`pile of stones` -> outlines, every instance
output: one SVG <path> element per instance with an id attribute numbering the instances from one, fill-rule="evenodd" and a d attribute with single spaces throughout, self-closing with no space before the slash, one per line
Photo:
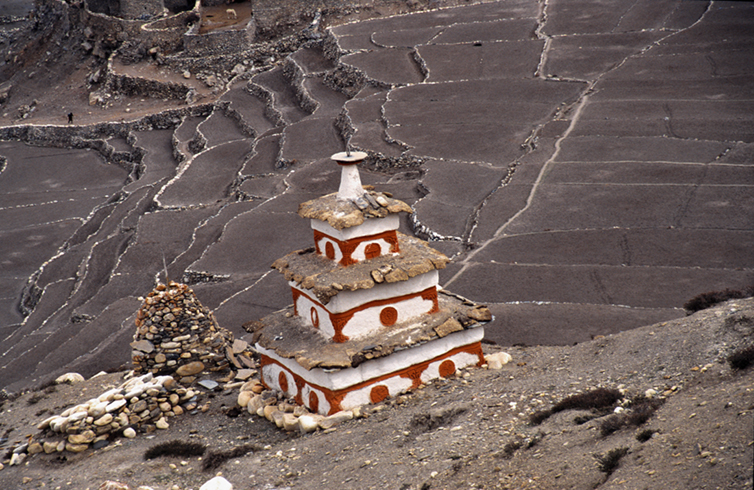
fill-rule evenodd
<path id="1" fill-rule="evenodd" d="M 364 416 L 361 407 L 357 407 L 352 410 L 344 410 L 328 416 L 310 413 L 306 407 L 296 404 L 294 400 L 288 400 L 282 393 L 266 389 L 258 379 L 252 379 L 241 386 L 237 401 L 239 406 L 246 409 L 250 414 L 265 418 L 281 429 L 288 431 L 298 431 L 302 433 L 310 433 L 319 429 L 327 431 L 344 422 Z"/>
<path id="2" fill-rule="evenodd" d="M 183 384 L 190 384 L 196 379 L 196 375 L 204 371 L 218 372 L 233 369 L 239 370 L 256 368 L 256 364 L 247 350 L 248 345 L 243 341 L 234 341 L 232 333 L 218 326 L 213 314 L 201 304 L 194 293 L 187 285 L 171 281 L 166 285 L 161 283 L 144 299 L 135 321 L 137 329 L 131 346 L 133 364 L 135 373 L 171 374 Z"/>
<path id="3" fill-rule="evenodd" d="M 27 454 L 62 452 L 60 451 L 82 452 L 90 447 L 97 448 L 107 445 L 111 436 L 121 435 L 127 438 L 135 438 L 138 432 L 147 433 L 169 428 L 169 418 L 197 410 L 207 411 L 208 406 L 198 407 L 200 392 L 180 386 L 172 376 L 155 376 L 149 373 L 138 377 L 132 378 L 116 388 L 111 389 L 86 402 L 67 409 L 59 415 L 47 418 L 36 427 L 40 430 L 45 431 L 46 441 L 30 443 L 26 449 Z"/>

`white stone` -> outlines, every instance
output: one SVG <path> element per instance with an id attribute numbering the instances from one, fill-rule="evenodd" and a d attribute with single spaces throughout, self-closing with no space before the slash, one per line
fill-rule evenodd
<path id="1" fill-rule="evenodd" d="M 229 481 L 224 478 L 220 476 L 216 476 L 202 485 L 199 490 L 233 490 L 233 485 Z"/>
<path id="2" fill-rule="evenodd" d="M 81 374 L 75 373 L 66 373 L 66 374 L 59 376 L 55 381 L 56 384 L 60 384 L 67 383 L 72 384 L 79 383 L 85 381 L 85 378 Z"/>
<path id="3" fill-rule="evenodd" d="M 349 410 L 341 411 L 320 420 L 319 425 L 322 429 L 328 429 L 332 427 L 336 426 L 346 421 L 353 419 L 353 413 Z"/>
<path id="4" fill-rule="evenodd" d="M 107 401 L 102 402 L 96 402 L 89 406 L 88 415 L 94 417 L 98 417 L 104 414 L 108 405 Z"/>
<path id="5" fill-rule="evenodd" d="M 9 465 L 12 466 L 21 465 L 24 461 L 26 458 L 26 454 L 24 453 L 13 453 L 11 457 Z"/>
<path id="6" fill-rule="evenodd" d="M 44 430 L 51 426 L 51 422 L 60 418 L 59 416 L 55 415 L 45 419 L 37 425 L 37 429 L 42 430 Z"/>
<path id="7" fill-rule="evenodd" d="M 164 430 L 169 428 L 169 424 L 168 423 L 164 417 L 161 417 L 155 424 L 155 426 L 159 429 L 160 429 Z"/>
<path id="8" fill-rule="evenodd" d="M 136 436 L 136 432 L 133 428 L 129 427 L 128 426 L 123 432 L 124 437 L 131 439 L 135 438 Z"/>
<path id="9" fill-rule="evenodd" d="M 121 408 L 127 404 L 127 400 L 125 399 L 120 399 L 114 401 L 106 406 L 106 412 L 110 413 L 120 409 Z"/>
<path id="10" fill-rule="evenodd" d="M 497 370 L 502 369 L 502 366 L 506 364 L 512 360 L 512 357 L 508 353 L 502 352 L 498 352 L 491 354 L 485 355 L 485 360 L 488 366 L 488 369 Z"/>
<path id="11" fill-rule="evenodd" d="M 118 388 L 114 388 L 109 390 L 108 390 L 101 394 L 97 399 L 102 402 L 105 401 L 110 402 L 114 400 L 114 398 L 115 394 L 119 394 L 122 390 Z"/>
<path id="12" fill-rule="evenodd" d="M 241 391 L 238 396 L 237 399 L 237 404 L 240 406 L 245 408 L 253 397 L 254 393 L 250 391 Z"/>
<path id="13" fill-rule="evenodd" d="M 68 417 L 68 421 L 71 422 L 76 422 L 82 420 L 87 417 L 88 413 L 89 412 L 83 411 L 77 411 L 79 412 L 75 412 Z"/>
<path id="14" fill-rule="evenodd" d="M 251 415 L 256 414 L 259 409 L 264 407 L 264 401 L 260 395 L 256 395 L 250 399 L 246 406 L 247 410 Z"/>
<path id="15" fill-rule="evenodd" d="M 307 433 L 314 432 L 319 426 L 319 422 L 323 417 L 319 415 L 303 415 L 298 418 L 299 430 L 303 433 Z"/>

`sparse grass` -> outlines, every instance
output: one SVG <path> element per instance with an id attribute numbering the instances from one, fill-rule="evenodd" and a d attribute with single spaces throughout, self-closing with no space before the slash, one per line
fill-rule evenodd
<path id="1" fill-rule="evenodd" d="M 632 401 L 632 406 L 629 410 L 619 414 L 612 415 L 604 420 L 600 425 L 600 434 L 605 437 L 627 426 L 640 426 L 650 419 L 656 410 L 664 403 L 664 399 L 648 399 L 641 395 Z"/>
<path id="2" fill-rule="evenodd" d="M 587 392 L 567 397 L 555 404 L 552 408 L 535 412 L 531 415 L 529 421 L 531 425 L 538 425 L 554 414 L 565 410 L 574 409 L 588 410 L 591 409 L 601 409 L 610 406 L 620 399 L 622 395 L 617 389 L 598 388 Z"/>
<path id="3" fill-rule="evenodd" d="M 621 447 L 619 448 L 615 448 L 609 451 L 604 456 L 600 455 L 596 455 L 595 458 L 597 459 L 599 470 L 607 474 L 608 476 L 613 473 L 620 463 L 621 458 L 627 454 L 630 448 L 625 447 Z"/>
<path id="4" fill-rule="evenodd" d="M 529 418 L 529 423 L 532 425 L 539 425 L 552 415 L 553 413 L 552 409 L 543 410 L 537 411 L 531 414 Z"/>
<path id="5" fill-rule="evenodd" d="M 202 467 L 203 471 L 211 471 L 221 466 L 226 461 L 243 456 L 249 453 L 260 449 L 256 444 L 245 444 L 226 451 L 210 452 L 204 459 Z"/>
<path id="6" fill-rule="evenodd" d="M 27 399 L 27 405 L 33 405 L 45 398 L 45 395 L 42 393 L 35 393 Z"/>
<path id="7" fill-rule="evenodd" d="M 739 349 L 729 356 L 727 360 L 731 368 L 735 369 L 742 370 L 747 368 L 754 363 L 754 344 L 753 344 L 746 347 Z"/>
<path id="8" fill-rule="evenodd" d="M 197 443 L 191 443 L 178 440 L 174 440 L 159 444 L 158 444 L 149 448 L 144 454 L 144 459 L 147 460 L 165 456 L 175 456 L 182 457 L 199 456 L 203 455 L 206 449 L 205 445 Z"/>
<path id="9" fill-rule="evenodd" d="M 567 397 L 556 404 L 551 408 L 554 413 L 570 409 L 600 409 L 611 405 L 621 398 L 621 394 L 618 390 L 602 388 L 598 388 L 587 392 Z"/>
<path id="10" fill-rule="evenodd" d="M 636 435 L 637 442 L 638 441 L 642 443 L 647 441 L 652 438 L 653 434 L 657 431 L 653 429 L 645 429 L 641 431 Z"/>
<path id="11" fill-rule="evenodd" d="M 497 457 L 504 459 L 510 459 L 513 455 L 521 446 L 521 442 L 518 440 L 512 440 L 505 444 L 502 450 L 496 454 L 496 458 Z"/>
<path id="12" fill-rule="evenodd" d="M 626 419 L 624 414 L 615 414 L 606 418 L 600 425 L 600 434 L 604 437 L 616 432 L 626 425 Z"/>
<path id="13" fill-rule="evenodd" d="M 754 296 L 754 285 L 739 290 L 727 289 L 720 291 L 715 291 L 703 293 L 696 296 L 683 305 L 684 308 L 689 314 L 706 309 L 725 301 L 732 299 L 739 299 Z"/>
<path id="14" fill-rule="evenodd" d="M 599 415 L 595 414 L 587 414 L 589 415 L 584 415 L 575 417 L 573 422 L 577 425 L 582 425 L 594 419 L 599 417 Z"/>

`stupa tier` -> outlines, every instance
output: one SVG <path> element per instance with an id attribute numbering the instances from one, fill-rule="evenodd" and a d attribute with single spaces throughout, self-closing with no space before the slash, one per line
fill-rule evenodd
<path id="1" fill-rule="evenodd" d="M 272 265 L 284 275 L 292 290 L 293 306 L 245 326 L 254 332 L 253 342 L 262 359 L 261 376 L 266 386 L 284 392 L 313 411 L 327 414 L 369 403 L 375 403 L 417 387 L 433 379 L 452 375 L 459 368 L 483 363 L 481 344 L 484 323 L 492 319 L 489 309 L 438 289 L 438 271 L 446 266 L 448 258 L 421 240 L 399 232 L 399 212 L 413 212 L 408 205 L 390 195 L 361 186 L 357 164 L 367 156 L 362 152 L 342 152 L 331 157 L 342 167 L 339 192 L 301 204 L 298 215 L 311 219 L 315 247 L 290 253 Z"/>

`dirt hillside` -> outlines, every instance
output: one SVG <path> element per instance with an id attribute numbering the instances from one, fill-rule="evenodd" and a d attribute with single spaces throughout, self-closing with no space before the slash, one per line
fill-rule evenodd
<path id="1" fill-rule="evenodd" d="M 679 320 L 649 326 L 568 347 L 538 347 L 506 349 L 514 359 L 500 370 L 471 369 L 363 411 L 365 415 L 327 430 L 304 435 L 281 431 L 265 419 L 234 409 L 238 391 L 219 388 L 202 394 L 198 403 L 209 410 L 170 419 L 170 428 L 131 439 L 116 439 L 101 449 L 75 454 L 69 452 L 31 455 L 21 466 L 6 466 L 0 473 L 0 488 L 97 489 L 106 479 L 156 489 L 196 489 L 219 472 L 238 489 L 392 488 L 399 489 L 460 488 L 682 489 L 751 489 L 754 452 L 754 369 L 732 369 L 726 358 L 749 344 L 754 328 L 754 298 L 732 301 Z M 76 385 L 56 385 L 3 402 L 0 418 L 4 450 L 9 451 L 29 438 L 44 440 L 35 426 L 44 418 L 122 383 L 124 373 L 112 373 Z M 204 444 L 207 449 L 203 456 L 166 456 L 145 461 L 144 452 L 157 444 L 174 440 Z M 570 404 L 579 408 L 552 409 L 562 400 L 600 388 L 619 391 L 619 398 L 596 410 L 596 395 Z M 248 452 L 203 472 L 202 468 L 213 454 L 242 447 Z M 532 425 L 531 416 L 537 412 L 542 423 Z M 487 344 L 487 352 L 500 350 Z"/>

